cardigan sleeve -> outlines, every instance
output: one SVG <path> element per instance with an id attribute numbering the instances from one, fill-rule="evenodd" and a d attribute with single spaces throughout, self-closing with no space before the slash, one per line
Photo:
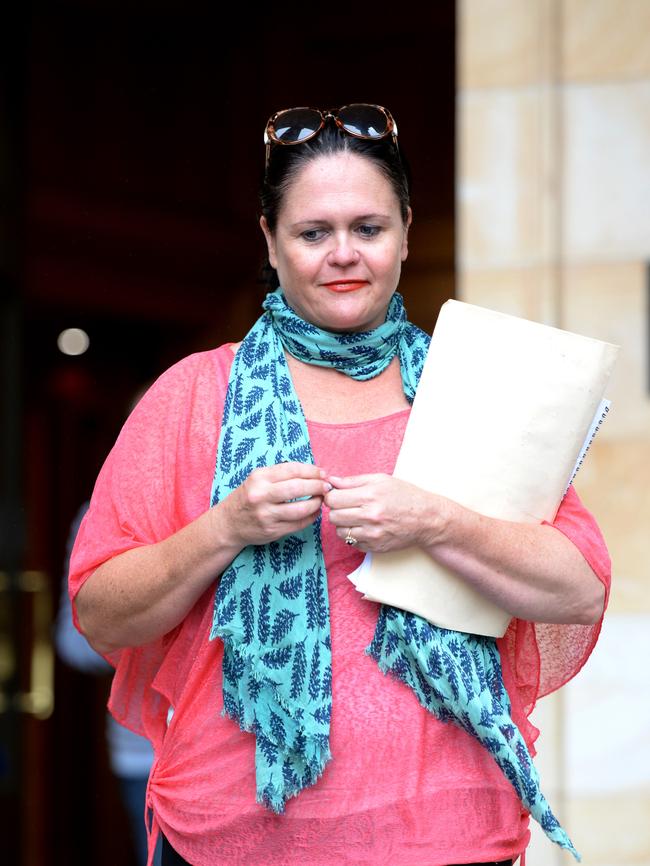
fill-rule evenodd
<path id="1" fill-rule="evenodd" d="M 168 369 L 147 391 L 127 420 L 97 479 L 89 507 L 79 530 L 71 557 L 69 588 L 75 623 L 80 628 L 75 608 L 76 594 L 101 564 L 129 549 L 159 542 L 200 516 L 209 506 L 211 481 L 214 471 L 221 415 L 232 355 L 228 345 L 218 349 L 189 356 Z M 119 722 L 155 741 L 157 732 L 151 726 L 159 723 L 163 715 L 164 702 L 152 687 L 178 630 L 145 645 L 119 650 L 105 656 L 116 669 L 111 696 L 111 710 Z"/>
<path id="2" fill-rule="evenodd" d="M 504 663 L 504 677 L 512 678 L 507 684 L 513 702 L 527 719 L 538 699 L 560 688 L 577 674 L 587 661 L 596 644 L 602 625 L 602 614 L 600 620 L 591 625 L 571 624 L 539 623 L 513 619 L 499 646 Z M 608 603 L 611 580 L 611 562 L 603 536 L 592 514 L 585 508 L 574 488 L 570 487 L 559 508 L 552 525 L 566 536 L 579 550 L 605 588 L 605 609 Z M 530 724 L 527 739 L 534 739 L 537 732 Z"/>

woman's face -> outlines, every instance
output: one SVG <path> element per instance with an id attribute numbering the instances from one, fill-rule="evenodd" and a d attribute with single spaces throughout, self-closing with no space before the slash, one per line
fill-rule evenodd
<path id="1" fill-rule="evenodd" d="M 287 190 L 279 213 L 275 231 L 271 234 L 263 216 L 260 222 L 267 241 L 270 263 L 276 269 L 287 303 L 304 319 L 324 329 L 337 332 L 371 330 L 384 322 L 388 305 L 399 281 L 402 261 L 407 257 L 407 227 L 402 220 L 398 200 L 388 180 L 368 159 L 351 152 L 315 158 L 304 166 Z"/>

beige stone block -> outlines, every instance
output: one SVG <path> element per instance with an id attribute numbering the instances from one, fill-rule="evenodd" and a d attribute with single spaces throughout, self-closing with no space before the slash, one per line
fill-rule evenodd
<path id="1" fill-rule="evenodd" d="M 535 745 L 537 752 L 534 762 L 540 777 L 542 790 L 559 820 L 564 821 L 563 805 L 564 801 L 564 763 L 563 759 L 564 725 L 564 692 L 560 690 L 539 701 L 531 717 L 531 721 L 539 728 L 540 734 Z M 530 820 L 531 840 L 526 853 L 526 866 L 562 866 L 565 862 L 563 852 L 549 841 L 537 823 Z"/>
<path id="2" fill-rule="evenodd" d="M 549 1 L 542 0 L 461 0 L 458 7 L 459 49 L 458 76 L 460 89 L 530 85 L 545 80 L 549 42 L 551 35 L 548 22 Z"/>
<path id="3" fill-rule="evenodd" d="M 555 234 L 557 201 L 553 172 L 557 161 L 553 156 L 552 133 L 555 101 L 549 89 L 540 87 L 516 90 L 472 92 L 460 96 L 458 101 L 459 153 L 457 197 L 458 259 L 461 268 L 518 267 L 547 263 L 553 255 Z"/>
<path id="4" fill-rule="evenodd" d="M 563 761 L 564 725 L 564 692 L 559 690 L 541 699 L 537 704 L 531 716 L 531 722 L 539 729 L 540 733 L 535 745 L 536 753 L 534 760 L 542 785 L 542 789 L 550 802 L 554 804 L 560 800 L 565 785 Z"/>
<path id="5" fill-rule="evenodd" d="M 648 45 L 648 37 L 650 33 L 650 3 L 646 0 L 563 0 L 562 43 L 563 76 L 566 81 L 595 81 L 650 77 L 650 51 Z"/>
<path id="6" fill-rule="evenodd" d="M 563 222 L 564 226 L 564 257 L 570 261 L 602 261 L 644 259 L 650 257 L 650 100 L 650 80 L 620 84 L 580 86 L 571 85 L 564 88 Z"/>
<path id="7" fill-rule="evenodd" d="M 609 796 L 572 798 L 567 802 L 567 821 L 573 840 L 583 856 L 583 866 L 650 866 L 650 790 L 632 790 Z M 570 863 L 568 856 L 564 862 Z"/>
<path id="8" fill-rule="evenodd" d="M 604 535 L 612 561 L 612 590 L 609 610 L 614 613 L 650 613 L 650 530 L 650 441 L 643 439 L 600 440 L 596 438 L 575 480 L 575 488 L 587 507 L 593 512 Z"/>
<path id="9" fill-rule="evenodd" d="M 611 413 L 598 436 L 603 439 L 627 437 L 641 437 L 650 441 L 650 389 L 648 357 L 646 262 L 627 262 L 625 263 L 569 266 L 564 269 L 561 319 L 563 328 L 619 345 L 621 349 L 610 383 L 608 394 L 612 401 Z"/>
<path id="10" fill-rule="evenodd" d="M 471 269 L 461 272 L 458 276 L 457 296 L 459 300 L 545 324 L 555 325 L 557 318 L 556 301 L 558 276 L 555 269 L 549 266 L 531 266 L 531 267 L 500 269 Z"/>
<path id="11" fill-rule="evenodd" d="M 605 618 L 599 641 L 584 669 L 563 690 L 566 714 L 564 751 L 566 772 L 567 797 L 601 797 L 631 790 L 650 790 L 650 670 L 647 661 L 650 656 L 650 614 L 617 614 L 611 611 Z"/>

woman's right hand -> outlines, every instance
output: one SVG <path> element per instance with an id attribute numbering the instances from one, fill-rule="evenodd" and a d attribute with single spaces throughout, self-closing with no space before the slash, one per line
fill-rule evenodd
<path id="1" fill-rule="evenodd" d="M 80 589 L 77 598 L 77 609 L 83 630 L 94 648 L 103 653 L 148 642 L 168 632 L 181 622 L 200 596 L 243 548 L 251 544 L 264 544 L 305 528 L 313 522 L 331 485 L 323 479 L 326 473 L 311 464 L 286 463 L 254 470 L 245 482 L 219 503 L 179 530 L 160 542 L 131 548 L 100 565 Z"/>
<path id="2" fill-rule="evenodd" d="M 303 529 L 313 522 L 321 508 L 325 494 L 332 488 L 325 479 L 326 473 L 314 465 L 295 462 L 288 462 L 254 470 L 247 479 L 217 506 L 227 522 L 228 530 L 232 543 L 241 548 L 251 545 L 262 545 Z"/>

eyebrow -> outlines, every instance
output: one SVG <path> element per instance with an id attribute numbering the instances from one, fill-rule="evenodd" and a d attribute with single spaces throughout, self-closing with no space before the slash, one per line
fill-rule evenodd
<path id="1" fill-rule="evenodd" d="M 392 217 L 388 214 L 378 213 L 373 213 L 369 214 L 364 214 L 356 216 L 353 220 L 353 222 L 380 221 L 391 221 Z M 295 229 L 302 227 L 300 226 L 330 225 L 330 220 L 314 218 L 316 219 L 311 219 L 298 221 L 290 225 L 290 228 Z"/>

